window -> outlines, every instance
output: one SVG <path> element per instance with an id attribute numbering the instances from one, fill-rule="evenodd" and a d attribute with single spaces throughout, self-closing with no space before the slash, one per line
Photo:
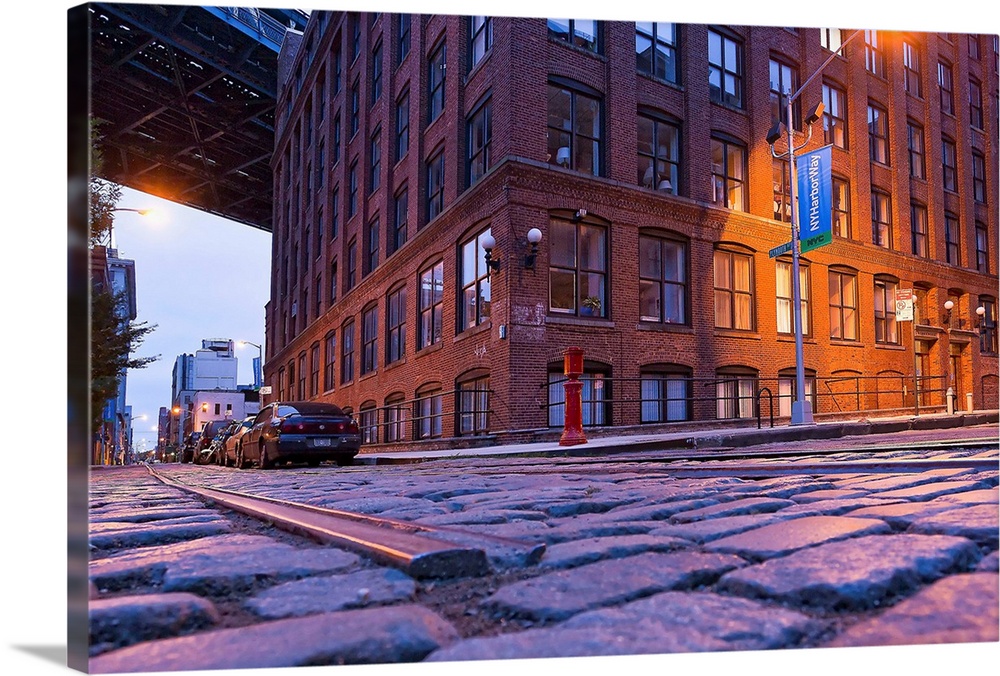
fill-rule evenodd
<path id="1" fill-rule="evenodd" d="M 850 188 L 847 180 L 834 176 L 832 180 L 832 233 L 838 236 L 850 239 L 852 235 L 850 208 Z"/>
<path id="2" fill-rule="evenodd" d="M 444 210 L 444 152 L 441 150 L 427 162 L 427 206 L 428 220 L 432 220 Z"/>
<path id="3" fill-rule="evenodd" d="M 876 277 L 874 284 L 874 304 L 875 338 L 876 343 L 899 345 L 900 341 L 897 325 L 895 310 L 895 298 L 897 287 L 896 281 Z"/>
<path id="4" fill-rule="evenodd" d="M 324 345 L 325 362 L 324 367 L 324 390 L 329 391 L 335 389 L 335 360 L 337 340 L 335 332 L 331 331 L 325 338 Z"/>
<path id="5" fill-rule="evenodd" d="M 925 157 L 924 132 L 922 127 L 911 121 L 907 123 L 908 137 L 908 145 L 910 172 L 910 176 L 914 178 L 922 179 L 926 178 L 925 165 Z"/>
<path id="6" fill-rule="evenodd" d="M 873 244 L 889 249 L 892 249 L 891 204 L 891 200 L 889 194 L 873 191 L 871 197 L 872 219 L 872 238 Z"/>
<path id="7" fill-rule="evenodd" d="M 973 182 L 973 194 L 975 202 L 986 203 L 986 165 L 984 156 L 980 152 L 973 151 L 972 156 Z"/>
<path id="8" fill-rule="evenodd" d="M 375 303 L 362 311 L 362 330 L 361 334 L 362 344 L 362 357 L 360 374 L 364 375 L 373 372 L 377 369 L 377 341 L 379 329 L 378 320 L 378 309 Z"/>
<path id="9" fill-rule="evenodd" d="M 337 300 L 338 272 L 337 260 L 335 260 L 331 262 L 330 273 L 330 303 L 331 307 Z"/>
<path id="10" fill-rule="evenodd" d="M 957 178 L 956 147 L 954 141 L 945 137 L 942 140 L 942 156 L 943 178 L 943 185 L 945 190 L 953 192 L 957 192 Z"/>
<path id="11" fill-rule="evenodd" d="M 475 378 L 458 383 L 458 435 L 476 435 L 485 434 L 489 428 L 489 410 L 490 380 L 488 375 L 482 375 Z"/>
<path id="12" fill-rule="evenodd" d="M 441 389 L 439 385 L 429 385 L 421 388 L 417 391 L 414 406 L 414 432 L 418 439 L 435 438 L 442 436 L 442 400 Z"/>
<path id="13" fill-rule="evenodd" d="M 410 46 L 410 38 L 411 14 L 396 14 L 397 28 L 397 64 L 402 62 L 409 52 Z"/>
<path id="14" fill-rule="evenodd" d="M 325 139 L 321 139 L 318 146 L 317 154 L 317 158 L 314 183 L 317 190 L 322 190 L 326 173 L 325 152 Z"/>
<path id="15" fill-rule="evenodd" d="M 333 94 L 336 95 L 341 90 L 342 82 L 342 55 L 339 49 L 334 54 L 333 87 Z"/>
<path id="16" fill-rule="evenodd" d="M 406 329 L 406 287 L 404 285 L 388 293 L 386 301 L 386 313 L 387 335 L 385 364 L 390 364 L 400 360 L 405 356 Z"/>
<path id="17" fill-rule="evenodd" d="M 888 136 L 888 116 L 886 111 L 870 103 L 868 109 L 868 119 L 870 150 L 870 161 L 882 164 L 889 164 Z"/>
<path id="18" fill-rule="evenodd" d="M 838 87 L 824 82 L 823 89 L 823 96 L 824 110 L 823 115 L 824 143 L 847 149 L 846 92 Z"/>
<path id="19" fill-rule="evenodd" d="M 601 48 L 598 36 L 598 22 L 593 20 L 569 19 L 557 19 L 549 18 L 547 22 L 549 38 L 559 40 L 588 51 L 599 53 Z"/>
<path id="20" fill-rule="evenodd" d="M 339 110 L 334 119 L 332 130 L 332 139 L 331 160 L 333 165 L 335 165 L 339 162 L 341 146 L 341 118 Z"/>
<path id="21" fill-rule="evenodd" d="M 295 391 L 296 380 L 295 379 L 295 360 L 293 359 L 289 361 L 287 368 L 288 374 L 288 394 L 289 398 L 296 398 Z"/>
<path id="22" fill-rule="evenodd" d="M 357 168 L 358 160 L 355 158 L 350 167 L 348 181 L 349 194 L 348 196 L 347 215 L 349 219 L 357 212 L 358 202 L 358 185 Z"/>
<path id="23" fill-rule="evenodd" d="M 979 300 L 980 306 L 984 308 L 985 312 L 980 321 L 979 329 L 980 331 L 980 347 L 982 353 L 996 354 L 998 350 L 997 316 L 996 305 L 996 301 L 993 297 L 980 296 Z"/>
<path id="24" fill-rule="evenodd" d="M 388 235 L 388 248 L 387 255 L 390 255 L 402 247 L 407 240 L 408 190 L 405 186 L 396 195 L 394 199 L 393 218 L 392 232 Z"/>
<path id="25" fill-rule="evenodd" d="M 368 225 L 366 229 L 365 246 L 365 256 L 363 270 L 363 276 L 366 276 L 376 269 L 379 263 L 379 240 L 380 220 L 377 216 Z"/>
<path id="26" fill-rule="evenodd" d="M 490 49 L 493 41 L 492 21 L 491 17 L 485 16 L 471 16 L 469 19 L 469 33 L 470 37 L 469 46 L 469 69 L 472 70 L 485 56 Z"/>
<path id="27" fill-rule="evenodd" d="M 961 265 L 960 256 L 961 252 L 960 247 L 960 237 L 958 217 L 951 213 L 946 212 L 944 221 L 945 229 L 946 253 L 946 263 L 953 265 Z"/>
<path id="28" fill-rule="evenodd" d="M 864 30 L 865 48 L 866 69 L 870 72 L 879 77 L 885 78 L 885 67 L 884 56 L 881 50 L 879 30 Z"/>
<path id="29" fill-rule="evenodd" d="M 406 439 L 406 410 L 402 405 L 405 400 L 405 395 L 398 393 L 388 396 L 385 401 L 384 414 L 385 425 L 384 440 L 388 443 L 402 441 Z"/>
<path id="30" fill-rule="evenodd" d="M 282 367 L 278 370 L 278 374 L 277 395 L 279 400 L 286 399 L 285 392 L 286 394 L 286 372 L 284 367 Z"/>
<path id="31" fill-rule="evenodd" d="M 789 165 L 785 158 L 772 158 L 773 207 L 773 218 L 778 221 L 791 222 L 792 209 L 789 170 Z"/>
<path id="32" fill-rule="evenodd" d="M 927 210 L 925 206 L 917 203 L 911 203 L 911 251 L 914 255 L 927 258 L 929 255 Z"/>
<path id="33" fill-rule="evenodd" d="M 549 162 L 589 174 L 600 175 L 601 171 L 602 140 L 601 103 L 599 98 L 550 82 L 548 89 L 548 118 L 547 141 Z"/>
<path id="34" fill-rule="evenodd" d="M 755 414 L 755 397 L 757 389 L 757 371 L 752 369 L 740 367 L 733 367 L 716 370 L 716 391 L 717 419 L 752 418 Z"/>
<path id="35" fill-rule="evenodd" d="M 640 423 L 654 423 L 691 420 L 691 370 L 681 366 L 665 365 L 659 366 L 644 367 L 641 371 L 640 390 L 641 396 Z"/>
<path id="36" fill-rule="evenodd" d="M 430 57 L 428 66 L 429 70 L 428 84 L 429 114 L 428 123 L 433 122 L 443 112 L 445 99 L 446 49 L 446 44 L 442 43 L 433 53 Z"/>
<path id="37" fill-rule="evenodd" d="M 381 165 L 381 129 L 379 128 L 374 133 L 371 139 L 370 148 L 370 159 L 369 192 L 375 192 L 380 187 Z"/>
<path id="38" fill-rule="evenodd" d="M 550 293 L 549 310 L 554 313 L 587 316 L 605 317 L 607 304 L 606 289 L 607 267 L 607 229 L 599 225 L 582 222 L 575 223 L 561 220 L 551 220 L 550 225 L 550 257 L 549 280 Z"/>
<path id="39" fill-rule="evenodd" d="M 954 115 L 954 103 L 953 90 L 952 69 L 951 65 L 943 61 L 939 61 L 938 66 L 938 80 L 940 95 L 940 106 L 942 112 L 950 115 Z"/>
<path id="40" fill-rule="evenodd" d="M 791 417 L 792 405 L 797 398 L 795 369 L 781 369 L 778 375 L 778 416 Z M 813 411 L 816 411 L 816 379 L 814 370 L 808 369 L 804 371 L 805 398 L 811 401 Z"/>
<path id="41" fill-rule="evenodd" d="M 355 286 L 357 279 L 357 247 L 356 240 L 352 239 L 348 244 L 347 257 L 347 276 L 345 286 L 345 292 L 351 290 Z"/>
<path id="42" fill-rule="evenodd" d="M 358 424 L 360 429 L 363 444 L 378 444 L 378 411 L 376 407 L 376 403 L 372 401 L 367 401 L 362 404 L 359 410 Z"/>
<path id="43" fill-rule="evenodd" d="M 710 98 L 714 103 L 724 103 L 738 108 L 742 108 L 743 78 L 743 45 L 732 38 L 710 29 L 708 33 L 709 43 L 709 76 Z"/>
<path id="44" fill-rule="evenodd" d="M 352 62 L 360 55 L 361 45 L 361 24 L 360 17 L 356 13 L 351 19 L 352 36 L 351 47 L 351 58 Z"/>
<path id="45" fill-rule="evenodd" d="M 747 252 L 719 249 L 714 252 L 714 276 L 715 324 L 717 328 L 744 330 L 750 331 L 754 329 L 754 298 L 753 257 Z"/>
<path id="46" fill-rule="evenodd" d="M 443 277 L 443 263 L 440 262 L 426 269 L 420 273 L 419 296 L 419 320 L 418 350 L 440 342 L 442 338 Z"/>
<path id="47" fill-rule="evenodd" d="M 798 90 L 798 70 L 785 63 L 773 59 L 769 60 L 771 120 L 779 120 L 788 126 L 787 113 L 787 98 Z M 801 117 L 799 100 L 793 101 L 793 124 L 795 129 L 801 129 Z"/>
<path id="48" fill-rule="evenodd" d="M 791 261 L 779 260 L 776 264 L 776 308 L 777 330 L 779 334 L 794 334 L 794 297 L 792 281 L 793 265 Z M 810 308 L 810 281 L 809 266 L 802 264 L 800 259 L 799 274 L 801 326 L 803 335 L 807 336 L 811 335 Z"/>
<path id="49" fill-rule="evenodd" d="M 399 99 L 396 106 L 396 129 L 395 160 L 398 161 L 404 157 L 408 150 L 409 134 L 409 94 L 407 90 Z"/>
<path id="50" fill-rule="evenodd" d="M 382 90 L 382 74 L 383 70 L 382 61 L 382 43 L 380 40 L 372 52 L 372 64 L 371 101 L 372 105 L 378 101 L 381 96 Z"/>
<path id="51" fill-rule="evenodd" d="M 842 43 L 842 33 L 841 29 L 832 29 L 826 28 L 824 29 L 820 29 L 820 40 L 821 46 L 830 51 L 835 52 L 840 50 Z"/>
<path id="52" fill-rule="evenodd" d="M 719 205 L 737 211 L 747 211 L 747 196 L 744 187 L 746 167 L 746 153 L 745 146 L 733 141 L 717 138 L 711 140 L 713 193 L 713 201 Z"/>
<path id="53" fill-rule="evenodd" d="M 298 383 L 298 400 L 304 400 L 307 398 L 306 383 L 307 374 L 306 373 L 306 356 L 304 352 L 299 354 L 298 363 L 298 374 L 299 378 Z"/>
<path id="54" fill-rule="evenodd" d="M 673 23 L 653 22 L 636 22 L 636 58 L 638 71 L 676 84 L 680 81 L 677 55 L 679 45 L 677 24 Z"/>
<path id="55" fill-rule="evenodd" d="M 341 374 L 340 381 L 342 384 L 353 380 L 354 376 L 354 319 L 346 321 L 342 329 L 341 346 Z"/>
<path id="56" fill-rule="evenodd" d="M 485 251 L 481 243 L 484 237 L 491 234 L 491 229 L 488 228 L 461 245 L 461 266 L 460 277 L 462 286 L 459 302 L 459 332 L 483 324 L 491 315 L 491 286 L 485 259 Z"/>
<path id="57" fill-rule="evenodd" d="M 831 270 L 829 274 L 830 318 L 830 339 L 858 341 L 857 290 L 857 282 L 856 273 L 848 271 Z"/>
<path id="58" fill-rule="evenodd" d="M 989 243 L 988 230 L 986 224 L 980 221 L 976 221 L 975 225 L 976 237 L 976 264 L 977 270 L 981 273 L 986 274 L 990 274 L 989 255 Z"/>
<path id="59" fill-rule="evenodd" d="M 318 319 L 322 312 L 322 301 L 323 295 L 322 276 L 318 274 L 315 281 L 315 292 L 314 296 L 315 300 L 315 315 Z"/>
<path id="60" fill-rule="evenodd" d="M 688 286 L 688 246 L 686 242 L 676 239 L 639 235 L 639 302 L 640 320 L 670 324 L 687 324 Z"/>
<path id="61" fill-rule="evenodd" d="M 609 372 L 604 367 L 584 362 L 584 373 L 580 379 L 582 386 L 582 422 L 584 427 L 607 425 L 611 420 L 611 384 L 605 379 Z M 558 368 L 549 367 L 548 408 L 548 423 L 550 427 L 560 427 L 564 426 L 565 408 L 565 391 L 564 384 L 566 380 L 560 363 Z"/>
<path id="62" fill-rule="evenodd" d="M 971 59 L 978 61 L 980 58 L 980 54 L 978 37 L 970 34 L 968 37 L 968 54 Z"/>
<path id="63" fill-rule="evenodd" d="M 904 87 L 908 93 L 919 98 L 922 97 L 921 80 L 921 67 L 920 54 L 918 48 L 905 39 L 903 45 Z"/>
<path id="64" fill-rule="evenodd" d="M 313 397 L 319 395 L 320 351 L 319 343 L 314 343 L 311 348 L 310 353 L 310 387 L 309 396 Z"/>
<path id="65" fill-rule="evenodd" d="M 333 240 L 339 235 L 340 213 L 340 202 L 339 185 L 333 189 L 331 200 L 331 210 L 330 233 L 330 239 Z"/>
<path id="66" fill-rule="evenodd" d="M 981 84 L 976 80 L 972 78 L 969 83 L 970 124 L 975 128 L 980 129 L 984 129 L 984 121 Z"/>
<path id="67" fill-rule="evenodd" d="M 353 84 L 351 91 L 350 137 L 352 137 L 359 131 L 360 109 L 360 84 L 358 79 Z"/>
<path id="68" fill-rule="evenodd" d="M 468 156 L 467 160 L 468 172 L 467 180 L 469 186 L 475 184 L 486 172 L 490 168 L 492 161 L 490 149 L 491 137 L 491 102 L 488 98 L 470 117 L 467 123 L 468 135 Z"/>
<path id="69" fill-rule="evenodd" d="M 680 145 L 680 129 L 678 125 L 655 118 L 640 115 L 637 120 L 638 176 L 639 185 L 677 195 L 679 188 Z"/>

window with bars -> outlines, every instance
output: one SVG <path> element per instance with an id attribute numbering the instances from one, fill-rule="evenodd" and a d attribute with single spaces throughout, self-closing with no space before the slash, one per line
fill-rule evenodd
<path id="1" fill-rule="evenodd" d="M 753 257 L 749 252 L 745 252 L 725 249 L 717 249 L 714 253 L 714 279 L 715 325 L 718 328 L 752 331 L 755 327 Z"/>
<path id="2" fill-rule="evenodd" d="M 379 440 L 378 411 L 375 401 L 367 401 L 360 406 L 359 411 L 358 425 L 362 436 L 362 443 L 367 444 L 377 444 Z"/>
<path id="3" fill-rule="evenodd" d="M 858 308 L 857 275 L 854 271 L 831 269 L 829 275 L 830 338 L 836 340 L 855 341 L 859 340 L 858 327 Z"/>
<path id="4" fill-rule="evenodd" d="M 789 335 L 794 333 L 794 313 L 793 265 L 791 261 L 779 260 L 776 263 L 776 308 L 777 330 L 779 334 Z M 811 336 L 810 283 L 810 266 L 803 264 L 800 259 L 799 273 L 800 299 L 800 310 L 803 336 Z"/>
<path id="5" fill-rule="evenodd" d="M 687 324 L 689 254 L 687 242 L 677 239 L 646 235 L 641 235 L 639 239 L 639 302 L 640 320 L 668 324 Z"/>
<path id="6" fill-rule="evenodd" d="M 387 330 L 386 343 L 386 354 L 385 363 L 390 364 L 400 360 L 405 356 L 406 332 L 406 287 L 403 285 L 389 292 L 386 299 L 386 326 Z"/>
<path id="7" fill-rule="evenodd" d="M 678 26 L 674 23 L 652 22 L 636 22 L 636 58 L 638 71 L 676 84 L 680 83 L 678 58 L 679 40 Z"/>
<path id="8" fill-rule="evenodd" d="M 709 60 L 709 78 L 710 100 L 716 103 L 725 104 L 738 108 L 743 108 L 743 44 L 734 38 L 714 30 L 709 30 L 708 34 Z"/>
<path id="9" fill-rule="evenodd" d="M 384 431 L 383 435 L 384 439 L 387 443 L 397 442 L 406 440 L 406 419 L 407 421 L 406 409 L 403 405 L 406 396 L 401 393 L 396 393 L 387 397 L 385 401 L 385 406 L 383 410 L 384 422 Z"/>
<path id="10" fill-rule="evenodd" d="M 848 141 L 847 128 L 847 118 L 846 91 L 832 84 L 824 83 L 822 92 L 824 107 L 823 116 L 824 142 L 846 150 Z"/>
<path id="11" fill-rule="evenodd" d="M 900 341 L 895 312 L 895 297 L 898 283 L 894 280 L 876 277 L 874 281 L 874 308 L 875 340 L 877 344 L 887 344 L 898 345 Z"/>
<path id="12" fill-rule="evenodd" d="M 424 386 L 417 390 L 414 405 L 413 431 L 417 439 L 437 438 L 442 436 L 442 397 L 440 385 L 432 384 Z"/>
<path id="13" fill-rule="evenodd" d="M 485 260 L 485 251 L 481 243 L 484 237 L 491 234 L 491 229 L 487 228 L 461 245 L 461 268 L 460 273 L 461 285 L 459 303 L 459 332 L 470 329 L 483 323 L 489 319 L 491 312 L 491 285 Z"/>
<path id="14" fill-rule="evenodd" d="M 744 367 L 728 367 L 716 370 L 716 414 L 718 419 L 750 418 L 755 417 L 756 405 L 755 397 L 756 395 L 758 371 Z"/>
<path id="15" fill-rule="evenodd" d="M 680 149 L 680 128 L 678 124 L 646 115 L 638 115 L 637 123 L 638 185 L 676 195 L 679 194 Z"/>
<path id="16" fill-rule="evenodd" d="M 584 374 L 580 377 L 582 405 L 582 424 L 586 427 L 608 425 L 611 421 L 611 411 L 612 401 L 611 384 L 608 378 L 610 371 L 602 366 L 584 363 Z M 566 380 L 560 365 L 558 369 L 550 368 L 548 375 L 548 423 L 550 427 L 563 427 L 565 420 L 565 389 L 564 384 Z"/>
<path id="17" fill-rule="evenodd" d="M 640 385 L 641 402 L 640 407 L 640 422 L 644 424 L 692 420 L 691 391 L 691 370 L 686 367 L 670 365 L 654 365 L 641 368 Z"/>
<path id="18" fill-rule="evenodd" d="M 795 369 L 781 369 L 778 375 L 778 415 L 784 417 L 791 416 L 793 402 L 797 400 L 796 381 Z M 804 373 L 805 398 L 810 401 L 813 411 L 817 410 L 816 391 L 816 376 L 813 370 L 807 369 Z"/>

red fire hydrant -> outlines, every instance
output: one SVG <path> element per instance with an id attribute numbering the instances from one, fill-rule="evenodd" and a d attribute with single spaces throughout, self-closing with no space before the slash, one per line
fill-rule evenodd
<path id="1" fill-rule="evenodd" d="M 582 424 L 582 382 L 578 379 L 583 373 L 583 349 L 576 347 L 569 347 L 564 352 L 564 375 L 569 379 L 564 383 L 565 401 L 564 430 L 558 443 L 563 446 L 567 446 L 587 443 Z"/>

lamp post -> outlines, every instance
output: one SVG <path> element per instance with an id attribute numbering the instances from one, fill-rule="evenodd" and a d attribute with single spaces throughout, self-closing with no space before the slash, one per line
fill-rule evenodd
<path id="1" fill-rule="evenodd" d="M 240 346 L 247 345 L 255 346 L 258 350 L 258 360 L 260 372 L 260 376 L 258 378 L 258 374 L 255 370 L 254 376 L 255 380 L 255 387 L 259 390 L 262 384 L 262 368 L 263 364 L 262 347 L 261 345 L 250 341 L 240 340 L 239 342 Z"/>
<path id="2" fill-rule="evenodd" d="M 153 209 L 140 209 L 121 207 L 116 207 L 110 210 L 111 213 L 116 212 L 133 212 L 145 217 L 153 213 Z M 108 238 L 108 244 L 109 248 L 114 248 L 113 233 L 113 219 L 109 221 Z"/>
<path id="3" fill-rule="evenodd" d="M 808 145 L 812 135 L 812 125 L 822 117 L 823 103 L 819 104 L 805 121 L 808 127 L 808 136 L 803 146 L 795 147 L 793 139 L 793 104 L 806 88 L 826 67 L 848 43 L 863 31 L 857 30 L 845 40 L 809 78 L 793 93 L 789 91 L 786 102 L 786 122 L 785 129 L 787 149 L 786 153 L 789 169 L 791 213 L 791 232 L 793 315 L 795 342 L 796 380 L 796 397 L 792 404 L 790 425 L 805 425 L 814 424 L 811 401 L 805 396 L 805 388 L 801 302 L 800 263 L 800 225 L 798 215 L 797 190 L 797 174 L 794 153 Z M 774 148 L 774 144 L 780 139 L 782 126 L 779 120 L 769 133 L 767 139 L 774 157 L 782 157 Z"/>

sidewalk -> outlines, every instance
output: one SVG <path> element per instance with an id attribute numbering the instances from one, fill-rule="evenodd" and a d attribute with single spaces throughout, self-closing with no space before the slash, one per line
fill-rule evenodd
<path id="1" fill-rule="evenodd" d="M 909 431 L 939 430 L 999 423 L 1000 410 L 947 414 L 947 413 L 879 418 L 862 418 L 857 421 L 839 421 L 821 422 L 814 425 L 731 429 L 716 429 L 657 434 L 595 437 L 584 444 L 572 446 L 561 446 L 557 442 L 526 443 L 473 448 L 364 453 L 355 458 L 355 465 L 405 464 L 433 460 L 491 456 L 547 457 L 578 457 L 650 450 L 679 449 L 724 449 L 762 444 L 825 439 Z"/>

